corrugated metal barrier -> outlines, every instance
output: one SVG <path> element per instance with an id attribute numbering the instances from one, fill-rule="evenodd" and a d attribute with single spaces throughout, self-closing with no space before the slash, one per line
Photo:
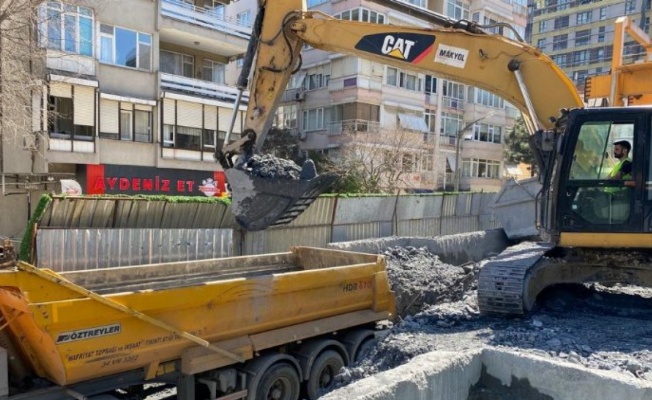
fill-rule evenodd
<path id="1" fill-rule="evenodd" d="M 447 194 L 349 197 L 320 197 L 306 211 L 290 224 L 258 232 L 244 232 L 238 228 L 228 207 L 221 204 L 183 203 L 125 198 L 116 199 L 60 197 L 55 198 L 40 220 L 37 236 L 37 254 L 39 266 L 53 269 L 57 271 L 118 266 L 190 259 L 282 252 L 295 245 L 325 247 L 328 243 L 393 236 L 425 237 L 499 228 L 500 224 L 493 216 L 491 206 L 496 193 L 471 193 Z"/>

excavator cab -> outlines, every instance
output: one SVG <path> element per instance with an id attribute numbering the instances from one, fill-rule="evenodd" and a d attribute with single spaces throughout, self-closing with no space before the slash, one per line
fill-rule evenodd
<path id="1" fill-rule="evenodd" d="M 604 247 L 652 247 L 648 232 L 652 231 L 652 191 L 646 183 L 652 178 L 651 150 L 649 142 L 652 109 L 643 107 L 574 109 L 569 118 L 569 128 L 560 149 L 560 159 L 555 172 L 556 180 L 550 193 L 555 193 L 556 212 L 549 228 L 557 234 L 561 246 Z"/>

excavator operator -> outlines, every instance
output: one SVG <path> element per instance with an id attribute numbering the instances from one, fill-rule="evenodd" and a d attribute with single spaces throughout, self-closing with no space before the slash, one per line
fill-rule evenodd
<path id="1" fill-rule="evenodd" d="M 614 157 L 620 161 L 613 167 L 608 176 L 608 179 L 613 180 L 623 180 L 632 178 L 632 161 L 628 158 L 632 148 L 630 142 L 626 140 L 619 140 L 614 142 Z"/>

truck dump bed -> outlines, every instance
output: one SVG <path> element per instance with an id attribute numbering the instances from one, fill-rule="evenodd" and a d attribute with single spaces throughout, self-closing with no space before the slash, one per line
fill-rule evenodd
<path id="1" fill-rule="evenodd" d="M 0 272 L 0 308 L 11 339 L 27 366 L 36 374 L 62 386 L 144 367 L 150 379 L 159 374 L 164 362 L 181 359 L 184 373 L 195 373 L 249 359 L 258 351 L 334 330 L 390 318 L 394 312 L 394 299 L 389 286 L 384 259 L 376 255 L 303 247 L 297 247 L 286 253 L 82 271 L 56 274 L 51 271 L 37 269 L 27 264 L 18 264 L 18 268 Z"/>

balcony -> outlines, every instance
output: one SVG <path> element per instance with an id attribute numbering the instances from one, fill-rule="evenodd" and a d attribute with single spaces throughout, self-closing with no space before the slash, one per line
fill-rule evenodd
<path id="1" fill-rule="evenodd" d="M 172 91 L 188 95 L 214 99 L 231 103 L 235 102 L 238 91 L 235 87 L 192 78 L 165 73 L 160 73 L 160 85 L 162 90 Z M 249 98 L 249 92 L 245 91 L 241 99 L 242 103 L 247 103 Z"/>
<path id="2" fill-rule="evenodd" d="M 161 15 L 165 18 L 161 20 L 160 39 L 165 42 L 210 53 L 222 55 L 226 57 L 236 57 L 242 55 L 246 50 L 248 40 L 251 34 L 251 26 L 238 23 L 237 21 L 213 10 L 199 7 L 176 0 L 161 0 Z"/>
<path id="3" fill-rule="evenodd" d="M 378 133 L 380 130 L 380 123 L 378 122 L 364 120 L 358 119 L 353 119 L 351 120 L 345 120 L 331 123 L 328 127 L 328 135 L 341 135 L 342 133 L 355 132 L 361 132 Z"/>

